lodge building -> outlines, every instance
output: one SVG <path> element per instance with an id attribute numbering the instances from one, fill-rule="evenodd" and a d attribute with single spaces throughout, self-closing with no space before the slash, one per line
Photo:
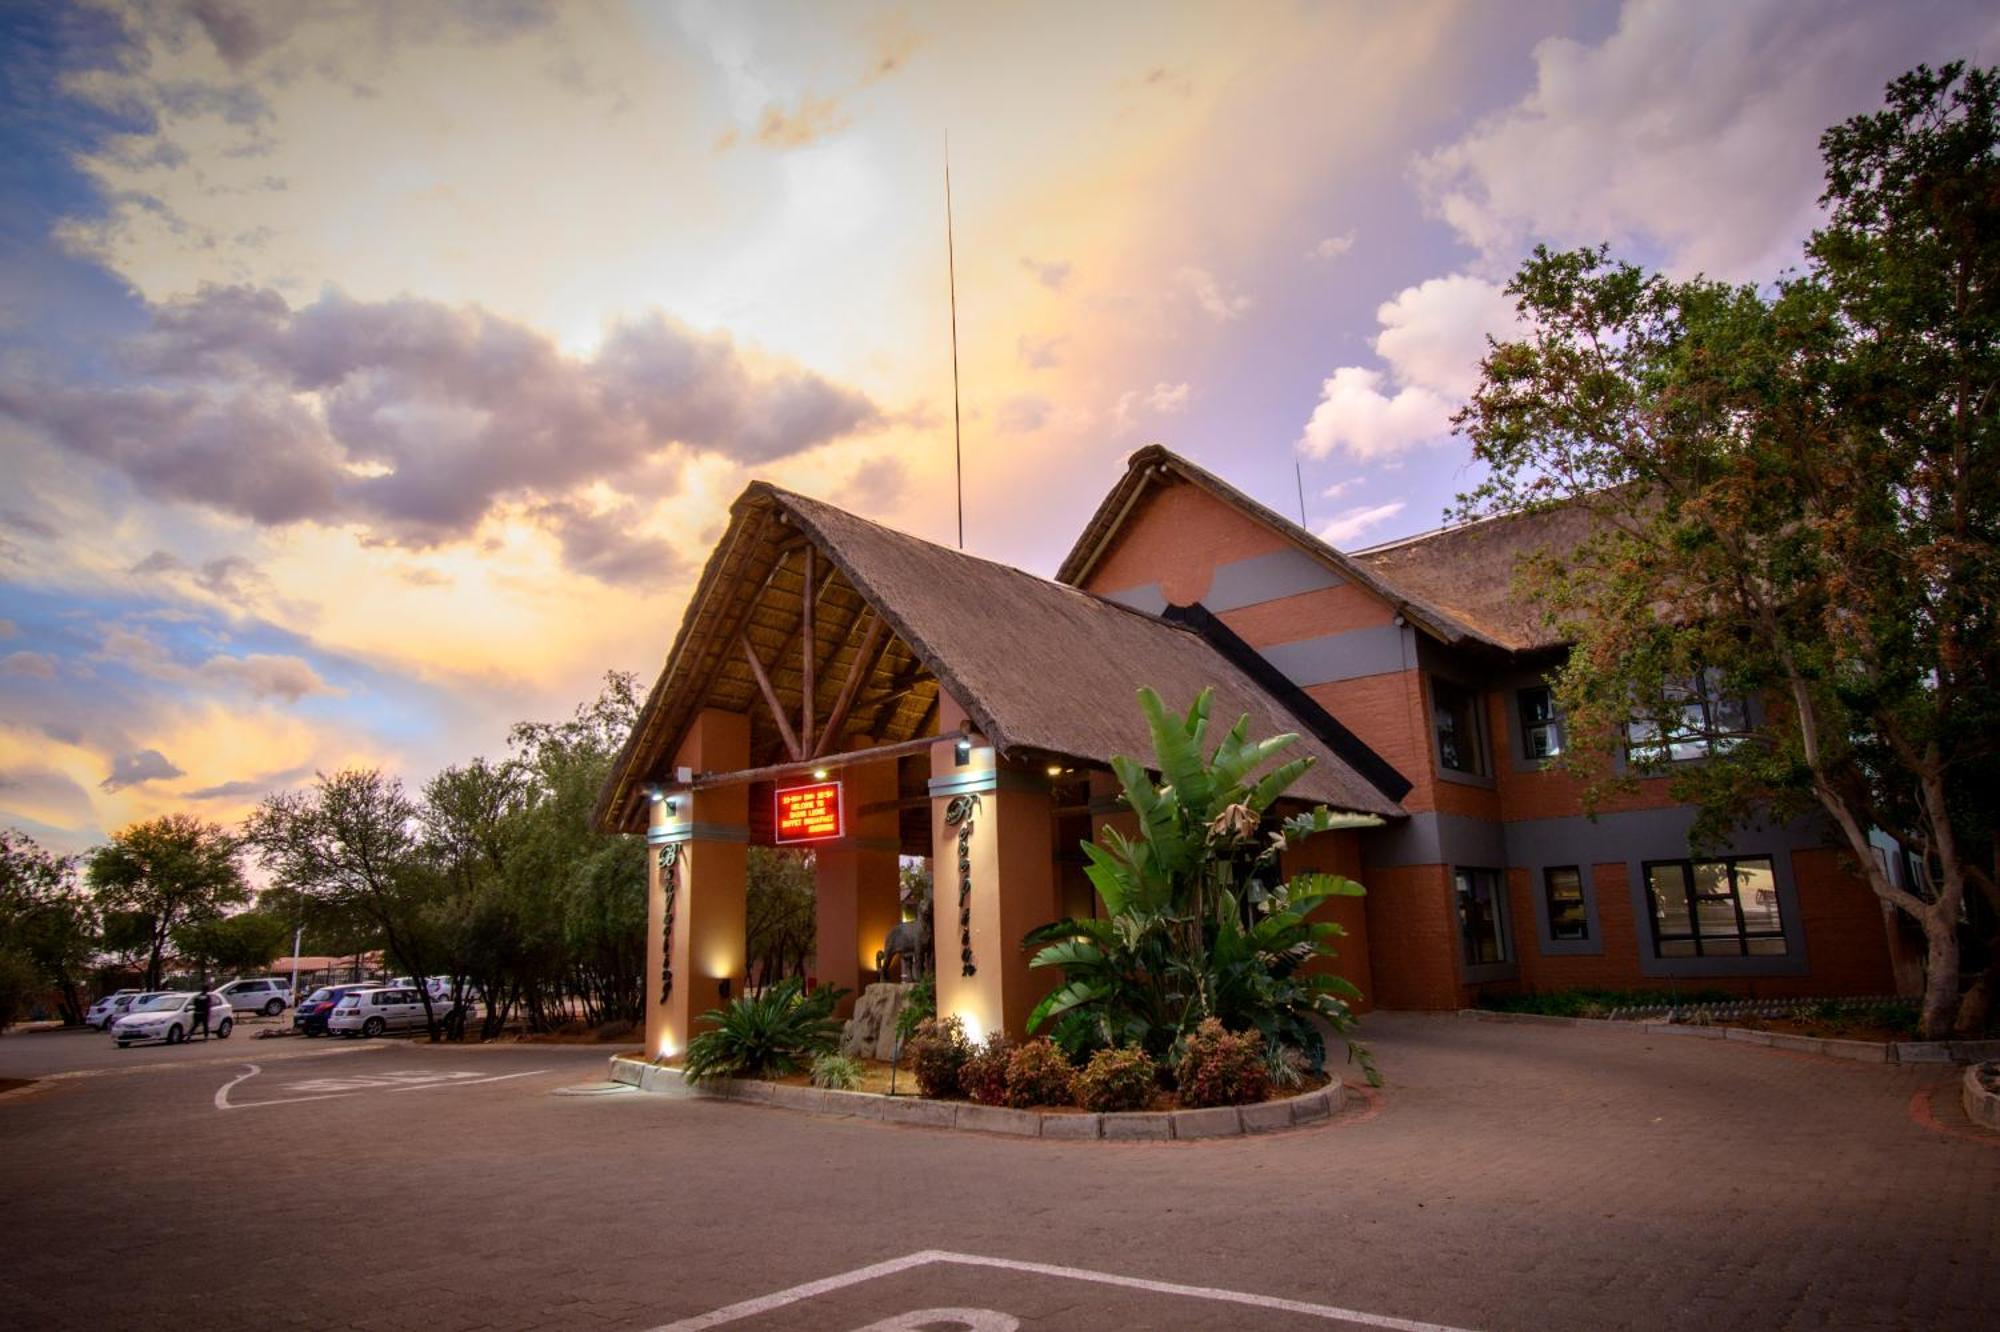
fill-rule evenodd
<path id="1" fill-rule="evenodd" d="M 1653 776 L 1586 815 L 1577 781 L 1551 764 L 1565 740 L 1546 678 L 1564 652 L 1512 579 L 1522 553 L 1577 540 L 1584 517 L 1570 510 L 1481 522 L 1344 554 L 1194 464 L 1156 445 L 1134 454 L 1051 581 L 924 541 L 762 482 L 745 489 L 695 591 L 662 673 L 598 803 L 599 828 L 646 835 L 651 845 L 647 1049 L 676 1053 L 699 1016 L 743 987 L 745 847 L 798 840 L 816 850 L 819 980 L 860 988 L 899 917 L 898 856 L 933 858 L 933 940 L 939 1004 L 978 1032 L 1020 1029 L 1054 975 L 1031 971 L 1019 940 L 1034 925 L 1097 909 L 1077 846 L 1109 822 L 1130 828 L 1107 763 L 1152 754 L 1136 691 L 1148 684 L 1176 709 L 1210 686 L 1219 727 L 1249 713 L 1253 736 L 1293 731 L 1316 763 L 1291 794 L 1337 811 L 1343 825 L 1288 852 L 1285 872 L 1321 867 L 1361 880 L 1368 896 L 1328 907 L 1347 931 L 1336 967 L 1363 991 L 1363 1008 L 1457 1009 L 1489 993 L 1585 986 L 1717 988 L 1760 997 L 1896 993 L 1908 942 L 1817 819 L 1743 831 L 1724 854 L 1690 852 L 1692 814 Z M 1627 736 L 1629 748 L 1689 762 L 1757 725 L 1753 702 L 1720 696 L 1692 681 L 1674 734 Z"/>

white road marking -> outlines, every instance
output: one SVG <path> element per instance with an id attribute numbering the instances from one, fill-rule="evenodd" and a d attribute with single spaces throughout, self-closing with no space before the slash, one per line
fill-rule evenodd
<path id="1" fill-rule="evenodd" d="M 927 1265 L 939 1263 L 990 1268 L 1264 1309 L 1400 1332 L 1470 1332 L 1456 1327 L 1258 1294 L 1159 1281 L 1056 1265 L 944 1251 L 927 1250 L 793 1287 L 657 1328 L 652 1332 L 694 1332 L 747 1318 L 830 1292 Z"/>
<path id="2" fill-rule="evenodd" d="M 500 1075 L 485 1076 L 447 1075 L 448 1079 L 419 1082 L 401 1081 L 393 1085 L 384 1085 L 384 1081 L 371 1080 L 368 1086 L 356 1086 L 349 1090 L 323 1092 L 311 1095 L 285 1097 L 235 1104 L 228 1099 L 230 1089 L 258 1072 L 256 1065 L 248 1065 L 252 1072 L 240 1076 L 218 1090 L 214 1099 L 218 1110 L 256 1108 L 269 1105 L 292 1104 L 359 1095 L 371 1090 L 390 1092 L 434 1089 L 440 1087 L 460 1087 L 493 1083 L 546 1073 L 549 1069 L 536 1069 Z"/>
<path id="3" fill-rule="evenodd" d="M 1018 1332 L 1020 1320 L 1000 1311 L 952 1307 L 915 1310 L 867 1325 L 855 1332 L 924 1332 L 938 1324 L 951 1324 L 944 1332 Z"/>

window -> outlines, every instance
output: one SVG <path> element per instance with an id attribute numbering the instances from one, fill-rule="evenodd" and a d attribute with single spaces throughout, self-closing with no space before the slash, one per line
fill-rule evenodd
<path id="1" fill-rule="evenodd" d="M 1676 861 L 1648 863 L 1645 869 L 1654 922 L 1655 954 L 1662 958 L 1784 955 L 1787 951 L 1770 857 L 1740 857 L 1705 861 Z"/>
<path id="2" fill-rule="evenodd" d="M 1721 672 L 1707 667 L 1689 678 L 1669 682 L 1657 715 L 1635 718 L 1626 724 L 1626 754 L 1629 762 L 1650 764 L 1697 759 L 1727 750 L 1750 733 L 1745 701 L 1722 694 Z"/>
<path id="3" fill-rule="evenodd" d="M 1434 723 L 1436 731 L 1439 761 L 1444 768 L 1463 773 L 1483 776 L 1488 774 L 1478 716 L 1477 695 L 1451 682 L 1434 678 L 1432 682 Z"/>
<path id="4" fill-rule="evenodd" d="M 1587 940 L 1589 936 L 1588 918 L 1584 899 L 1580 867 L 1550 867 L 1544 870 L 1544 888 L 1550 939 L 1555 940 Z"/>
<path id="5" fill-rule="evenodd" d="M 1563 752 L 1562 722 L 1557 710 L 1552 689 L 1544 684 L 1521 689 L 1518 695 L 1518 707 L 1526 758 L 1537 761 L 1555 758 Z"/>
<path id="6" fill-rule="evenodd" d="M 1474 966 L 1505 962 L 1508 958 L 1504 917 L 1504 898 L 1500 874 L 1497 870 L 1460 868 L 1454 871 L 1458 911 L 1466 964 Z"/>

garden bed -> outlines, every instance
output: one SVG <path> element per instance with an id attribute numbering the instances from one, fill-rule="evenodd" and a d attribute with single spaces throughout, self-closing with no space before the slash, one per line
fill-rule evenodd
<path id="1" fill-rule="evenodd" d="M 1778 1049 L 1871 1063 L 1963 1063 L 2000 1057 L 2000 1039 L 1935 1041 L 1872 1040 L 1804 1035 L 1782 1029 L 1783 1020 L 1748 1017 L 1704 1020 L 1701 1014 L 1683 1015 L 1683 1020 L 1577 1017 L 1482 1009 L 1462 1009 L 1459 1016 L 1491 1022 L 1585 1027 L 1650 1035 L 1662 1035 L 1762 1045 Z M 1746 1024 L 1756 1022 L 1771 1023 L 1771 1029 Z"/>
<path id="2" fill-rule="evenodd" d="M 1071 1107 L 1012 1109 L 959 1100 L 930 1100 L 911 1094 L 888 1095 L 883 1091 L 834 1091 L 812 1087 L 804 1074 L 777 1080 L 713 1079 L 692 1085 L 677 1066 L 622 1055 L 611 1058 L 610 1079 L 650 1092 L 676 1097 L 743 1101 L 818 1114 L 1013 1136 L 1071 1140 L 1196 1140 L 1273 1132 L 1325 1122 L 1340 1109 L 1344 1088 L 1337 1078 L 1250 1105 L 1192 1109 L 1174 1109 L 1168 1096 L 1147 1111 L 1094 1113 Z M 914 1086 L 905 1069 L 897 1083 Z"/>

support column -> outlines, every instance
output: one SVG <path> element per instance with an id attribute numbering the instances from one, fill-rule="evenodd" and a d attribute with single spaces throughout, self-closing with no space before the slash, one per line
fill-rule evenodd
<path id="1" fill-rule="evenodd" d="M 855 998 L 868 983 L 879 978 L 874 963 L 889 931 L 901 918 L 898 881 L 897 761 L 891 759 L 840 769 L 846 836 L 815 847 L 816 978 L 819 983 L 839 985 L 854 992 L 838 1008 L 838 1016 L 851 1016 Z M 849 743 L 849 749 L 865 749 L 875 742 L 861 735 Z"/>
<path id="2" fill-rule="evenodd" d="M 683 791 L 653 801 L 648 839 L 650 853 L 647 961 L 646 1049 L 654 1056 L 679 1054 L 695 1032 L 699 1014 L 722 1005 L 725 981 L 731 997 L 742 995 L 745 973 L 748 788 L 734 786 L 696 792 Z M 709 708 L 698 714 L 675 757 L 674 766 L 703 771 L 734 771 L 748 766 L 749 717 Z"/>
<path id="3" fill-rule="evenodd" d="M 975 732 L 963 744 L 948 734 L 933 747 L 931 778 L 937 1011 L 959 1016 L 975 1041 L 998 1030 L 1023 1039 L 1029 1012 L 1059 978 L 1053 970 L 1032 971 L 1020 942 L 1029 929 L 1056 920 L 1060 914 L 1052 841 L 1053 807 L 1045 775 L 999 762 L 991 743 Z M 957 727 L 963 711 L 941 702 L 941 732 Z"/>

